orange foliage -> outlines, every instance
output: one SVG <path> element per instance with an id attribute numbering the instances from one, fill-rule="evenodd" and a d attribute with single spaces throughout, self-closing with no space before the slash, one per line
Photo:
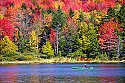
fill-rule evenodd
<path id="1" fill-rule="evenodd" d="M 11 19 L 15 17 L 16 17 L 17 13 L 15 9 L 11 7 L 9 7 L 6 12 L 5 15 L 6 18 Z"/>
<path id="2" fill-rule="evenodd" d="M 120 28 L 120 26 L 117 22 L 113 22 L 112 21 L 108 22 L 105 22 L 99 29 L 98 33 L 100 33 L 100 35 L 106 33 L 108 30 L 108 28 L 115 28 L 113 29 L 118 28 Z"/>

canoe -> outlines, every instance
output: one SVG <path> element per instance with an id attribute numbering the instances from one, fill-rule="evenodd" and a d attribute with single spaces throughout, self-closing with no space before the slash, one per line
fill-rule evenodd
<path id="1" fill-rule="evenodd" d="M 72 69 L 81 70 L 90 70 L 94 68 L 92 67 L 87 68 L 83 67 L 78 67 L 74 66 L 73 68 L 72 66 Z"/>

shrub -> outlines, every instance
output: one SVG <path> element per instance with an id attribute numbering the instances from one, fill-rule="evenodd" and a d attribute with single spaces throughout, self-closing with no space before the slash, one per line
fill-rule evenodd
<path id="1" fill-rule="evenodd" d="M 42 54 L 38 57 L 42 58 L 46 58 L 49 57 L 45 54 Z"/>
<path id="2" fill-rule="evenodd" d="M 85 56 L 85 53 L 84 55 L 81 49 L 79 50 L 78 50 L 72 53 L 69 53 L 68 56 L 75 57 L 81 56 Z"/>
<path id="3" fill-rule="evenodd" d="M 15 61 L 15 59 L 11 57 L 4 57 L 3 56 L 2 61 Z"/>
<path id="4" fill-rule="evenodd" d="M 92 61 L 92 58 L 88 58 L 87 61 Z"/>
<path id="5" fill-rule="evenodd" d="M 108 61 L 109 59 L 108 54 L 107 56 L 106 52 L 103 54 L 99 54 L 98 57 L 97 55 L 95 59 L 97 60 L 101 60 Z"/>
<path id="6" fill-rule="evenodd" d="M 30 56 L 25 56 L 26 60 L 34 60 L 35 58 L 34 57 L 29 55 Z"/>
<path id="7" fill-rule="evenodd" d="M 18 56 L 16 60 L 22 61 L 26 61 L 28 59 L 24 56 Z"/>
<path id="8" fill-rule="evenodd" d="M 0 61 L 4 60 L 3 59 L 2 55 L 1 57 L 0 55 Z"/>

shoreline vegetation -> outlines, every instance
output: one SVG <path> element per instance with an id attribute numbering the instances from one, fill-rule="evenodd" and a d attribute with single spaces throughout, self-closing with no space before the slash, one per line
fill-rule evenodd
<path id="1" fill-rule="evenodd" d="M 39 60 L 34 61 L 36 60 L 32 61 L 0 61 L 0 65 L 11 64 L 58 64 L 69 63 L 73 64 L 71 63 L 96 63 L 105 64 L 108 63 L 106 64 L 115 63 L 125 63 L 125 60 L 120 60 L 122 61 L 117 60 L 105 61 L 98 60 L 86 61 L 81 61 L 66 59 L 68 60 L 60 60 L 56 59 L 58 60 L 52 59 L 45 59 L 38 61 Z"/>
<path id="2" fill-rule="evenodd" d="M 13 0 L 0 0 L 0 64 L 42 64 L 65 63 L 125 63 L 125 6 L 125 0 L 120 0 L 122 1 L 116 0 L 111 0 L 110 3 L 106 0 L 74 0 L 76 1 L 68 0 L 17 0 L 19 1 Z"/>
<path id="3" fill-rule="evenodd" d="M 115 63 L 125 63 L 125 59 L 124 57 L 122 58 L 113 57 L 115 58 L 109 58 L 108 56 L 104 56 L 100 55 L 99 56 L 94 58 L 90 57 L 82 57 L 82 55 L 80 56 L 74 57 L 68 56 L 70 57 L 64 56 L 66 57 L 62 56 L 58 56 L 48 57 L 42 54 L 37 53 L 33 52 L 26 52 L 24 53 L 18 53 L 14 54 L 2 55 L 0 57 L 0 65 L 6 65 L 10 64 L 10 65 L 15 64 L 19 65 L 17 64 L 57 64 L 70 63 L 68 64 L 72 63 L 70 64 L 75 63 L 84 63 L 82 64 L 87 63 L 103 63 L 101 64 L 106 63 L 106 64 Z"/>
<path id="4" fill-rule="evenodd" d="M 70 63 L 68 64 L 72 63 L 70 64 L 75 63 L 84 63 L 82 64 L 87 63 L 108 63 L 106 64 L 113 63 L 125 63 L 125 59 L 124 57 L 122 58 L 113 57 L 115 58 L 109 58 L 108 56 L 104 56 L 100 55 L 99 56 L 94 58 L 90 57 L 82 57 L 82 55 L 80 56 L 75 57 L 67 56 L 69 57 L 65 56 L 66 57 L 62 56 L 58 56 L 48 57 L 42 54 L 37 53 L 33 52 L 27 52 L 23 53 L 10 54 L 6 55 L 0 55 L 0 65 L 6 65 L 10 64 L 10 65 L 15 64 L 19 65 L 17 64 L 57 64 Z"/>
<path id="5" fill-rule="evenodd" d="M 58 64 L 69 63 L 73 64 L 74 63 L 99 63 L 104 64 L 108 64 L 112 63 L 110 64 L 117 63 L 125 63 L 125 61 L 123 60 L 121 61 L 76 61 L 72 62 L 74 61 L 71 62 L 59 61 L 50 62 L 52 61 L 43 61 L 45 62 L 41 61 L 15 61 L 7 62 L 9 61 L 4 62 L 6 61 L 2 61 L 1 60 L 0 65 L 13 64 Z"/>

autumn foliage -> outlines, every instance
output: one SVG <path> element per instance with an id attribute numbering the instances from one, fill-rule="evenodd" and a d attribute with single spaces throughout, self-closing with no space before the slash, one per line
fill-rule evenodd
<path id="1" fill-rule="evenodd" d="M 10 54 L 15 53 L 18 49 L 18 47 L 11 41 L 10 40 L 8 37 L 9 36 L 5 36 L 1 41 L 0 39 L 0 53 L 5 54 Z"/>
<path id="2" fill-rule="evenodd" d="M 87 56 L 85 57 L 94 57 L 94 58 L 98 55 L 104 53 L 104 51 L 107 55 L 109 53 L 106 51 L 110 51 L 114 50 L 118 53 L 125 48 L 124 45 L 125 33 L 124 32 L 125 25 L 124 21 L 125 17 L 124 13 L 125 4 L 124 6 L 125 2 L 124 0 L 0 0 L 0 39 L 3 43 L 3 40 L 11 41 L 11 44 L 15 43 L 19 49 L 19 52 L 32 51 L 28 48 L 32 47 L 39 52 L 45 54 L 49 56 L 54 56 L 54 54 L 59 53 L 56 51 L 60 51 L 60 55 L 66 56 L 71 54 L 72 57 L 81 56 L 80 54 L 83 54 Z M 12 45 L 14 46 L 16 50 L 12 51 L 14 52 L 17 50 L 16 46 Z M 4 48 L 5 52 L 9 49 L 5 49 Z M 1 52 L 3 52 L 2 49 L 1 47 Z"/>
<path id="3" fill-rule="evenodd" d="M 117 40 L 116 39 L 118 38 L 117 34 L 120 30 L 120 25 L 116 22 L 105 22 L 99 29 L 98 31 L 99 35 L 99 39 L 100 49 L 108 50 L 112 50 L 112 49 L 116 48 Z"/>
<path id="4" fill-rule="evenodd" d="M 4 36 L 8 36 L 10 40 L 13 40 L 14 32 L 15 28 L 14 27 L 12 23 L 11 25 L 11 23 L 8 19 L 4 18 L 2 19 L 0 19 L 0 39 L 4 37 Z"/>

